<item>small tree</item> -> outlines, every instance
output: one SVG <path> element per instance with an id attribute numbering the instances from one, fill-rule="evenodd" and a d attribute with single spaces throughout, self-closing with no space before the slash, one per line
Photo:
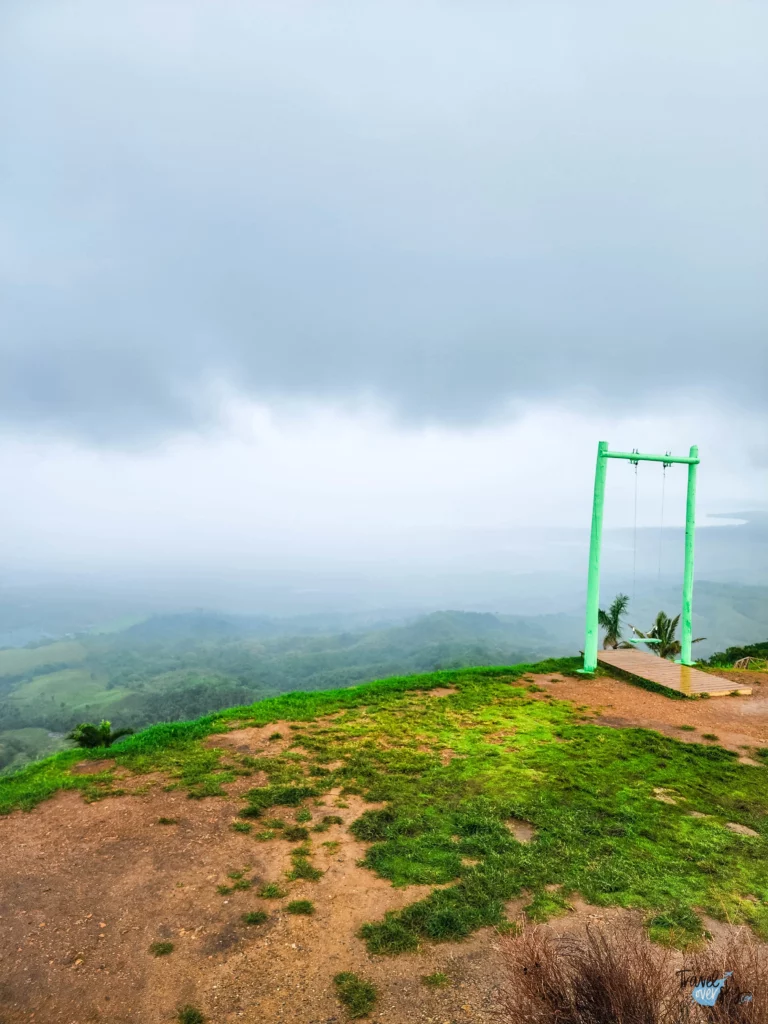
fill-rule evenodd
<path id="1" fill-rule="evenodd" d="M 601 609 L 597 612 L 599 625 L 606 631 L 603 643 L 604 650 L 610 648 L 615 649 L 627 645 L 622 643 L 621 630 L 621 616 L 625 613 L 629 603 L 629 596 L 625 594 L 618 594 L 610 606 L 608 612 Z"/>
<path id="2" fill-rule="evenodd" d="M 664 611 L 660 611 L 657 615 L 652 627 L 648 632 L 644 632 L 633 626 L 631 627 L 636 635 L 641 638 L 657 642 L 651 642 L 646 645 L 653 653 L 663 658 L 673 659 L 681 654 L 681 645 L 675 634 L 679 623 L 680 615 L 670 618 Z M 700 642 L 706 638 L 701 637 L 692 639 L 692 643 Z"/>
<path id="3" fill-rule="evenodd" d="M 69 733 L 67 738 L 71 739 L 80 747 L 90 749 L 100 747 L 109 747 L 119 738 L 134 733 L 132 728 L 123 728 L 112 731 L 110 722 L 103 719 L 98 726 L 91 723 L 80 723 Z"/>

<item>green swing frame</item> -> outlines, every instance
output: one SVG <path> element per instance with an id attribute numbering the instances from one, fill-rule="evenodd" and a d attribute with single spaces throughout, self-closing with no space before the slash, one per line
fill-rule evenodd
<path id="1" fill-rule="evenodd" d="M 689 456 L 646 454 L 638 452 L 610 452 L 607 442 L 601 440 L 598 444 L 594 488 L 587 589 L 585 639 L 583 668 L 579 671 L 584 674 L 592 674 L 596 671 L 599 634 L 598 616 L 599 608 L 600 568 L 605 491 L 608 459 L 628 460 L 635 465 L 642 461 L 662 463 L 666 467 L 676 464 L 688 466 L 685 536 L 685 553 L 681 621 L 681 664 L 692 666 L 692 608 L 694 564 L 695 509 L 697 470 L 700 461 L 697 446 L 691 446 Z M 641 638 L 636 638 L 630 642 L 639 643 L 650 642 Z"/>

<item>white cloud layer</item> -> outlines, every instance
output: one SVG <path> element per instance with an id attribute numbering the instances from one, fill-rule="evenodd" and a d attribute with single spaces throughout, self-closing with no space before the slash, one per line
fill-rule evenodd
<path id="1" fill-rule="evenodd" d="M 702 396 L 673 414 L 658 408 L 643 416 L 621 418 L 592 409 L 577 415 L 552 404 L 532 406 L 518 419 L 471 429 L 443 427 L 407 428 L 371 407 L 345 412 L 318 406 L 290 414 L 242 399 L 227 399 L 218 431 L 183 435 L 150 449 L 114 452 L 41 437 L 26 441 L 6 436 L 0 447 L 0 473 L 14 499 L 2 504 L 0 527 L 12 564 L 105 568 L 142 563 L 160 565 L 230 564 L 251 557 L 312 567 L 313 562 L 451 558 L 451 547 L 476 531 L 501 531 L 523 527 L 588 527 L 596 442 L 606 438 L 614 449 L 685 453 L 692 442 L 701 448 L 699 515 L 766 507 L 768 466 L 756 467 L 742 438 L 754 436 L 759 421 L 748 413 L 723 415 Z M 610 464 L 606 527 L 630 525 L 634 515 L 634 475 L 628 463 Z M 639 525 L 657 525 L 660 513 L 661 467 L 646 465 L 639 468 Z M 667 472 L 665 524 L 684 522 L 685 470 L 677 466 Z"/>

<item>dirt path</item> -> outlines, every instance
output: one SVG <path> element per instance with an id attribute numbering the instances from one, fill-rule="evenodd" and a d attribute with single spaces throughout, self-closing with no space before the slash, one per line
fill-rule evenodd
<path id="1" fill-rule="evenodd" d="M 618 727 L 639 727 L 653 729 L 685 742 L 709 743 L 704 734 L 716 735 L 721 746 L 737 752 L 744 763 L 756 763 L 747 755 L 755 748 L 768 747 L 768 674 L 750 673 L 751 696 L 727 697 L 683 701 L 670 698 L 609 677 L 580 680 L 559 678 L 558 682 L 552 682 L 550 677 L 537 677 L 536 682 L 557 698 L 571 700 L 595 713 L 595 723 Z M 694 726 L 693 731 L 681 730 L 680 725 Z"/>

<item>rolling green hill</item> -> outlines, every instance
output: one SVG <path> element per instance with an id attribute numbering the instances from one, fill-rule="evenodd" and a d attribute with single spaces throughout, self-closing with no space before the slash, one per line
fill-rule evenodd
<path id="1" fill-rule="evenodd" d="M 78 664 L 87 657 L 88 651 L 82 642 L 65 640 L 48 644 L 43 644 L 21 648 L 7 648 L 0 650 L 0 678 L 17 677 L 51 666 Z"/>
<path id="2" fill-rule="evenodd" d="M 26 648 L 0 650 L 0 730 L 10 743 L 14 735 L 33 728 L 22 745 L 0 747 L 0 770 L 50 750 L 51 732 L 61 737 L 80 721 L 107 718 L 127 727 L 140 728 L 154 722 L 183 720 L 229 706 L 246 703 L 299 689 L 324 690 L 397 674 L 473 665 L 508 663 L 573 649 L 536 621 L 475 613 L 439 612 L 403 626 L 336 633 L 286 633 L 286 625 L 259 618 L 198 612 L 152 617 L 121 631 Z M 37 752 L 28 737 L 41 737 Z"/>

